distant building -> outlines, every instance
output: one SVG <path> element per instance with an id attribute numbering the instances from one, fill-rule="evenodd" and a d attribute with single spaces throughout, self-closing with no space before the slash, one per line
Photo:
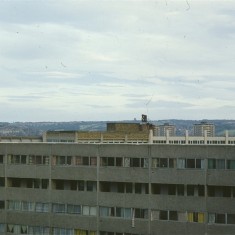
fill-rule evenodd
<path id="1" fill-rule="evenodd" d="M 172 125 L 168 123 L 165 123 L 162 125 L 155 126 L 155 130 L 154 135 L 157 136 L 166 136 L 168 132 L 168 136 L 175 136 L 176 132 L 176 128 L 175 125 Z"/>
<path id="2" fill-rule="evenodd" d="M 214 137 L 215 135 L 215 125 L 211 123 L 208 123 L 204 121 L 202 121 L 202 122 L 198 124 L 194 124 L 193 128 L 194 134 L 194 136 L 204 136 L 205 134 L 205 132 L 208 137 Z"/>

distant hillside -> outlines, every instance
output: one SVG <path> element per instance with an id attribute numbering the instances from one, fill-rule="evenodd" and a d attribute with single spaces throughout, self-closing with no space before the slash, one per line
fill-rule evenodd
<path id="1" fill-rule="evenodd" d="M 78 122 L 74 121 L 72 122 L 18 122 L 12 123 L 4 122 L 0 122 L 0 136 L 41 136 L 44 131 L 51 130 L 69 130 L 92 131 L 102 131 L 106 130 L 106 125 L 107 121 L 80 121 Z M 188 130 L 190 135 L 192 135 L 193 129 L 193 124 L 200 123 L 202 120 L 185 120 L 170 119 L 166 120 L 155 120 L 149 121 L 154 124 L 159 125 L 166 123 L 169 123 L 175 125 L 177 129 L 177 135 L 184 135 L 186 130 Z M 218 136 L 223 136 L 226 130 L 228 130 L 230 136 L 235 136 L 235 120 L 205 120 L 208 122 L 215 124 L 216 134 Z M 123 122 L 139 122 L 141 121 L 125 120 Z"/>

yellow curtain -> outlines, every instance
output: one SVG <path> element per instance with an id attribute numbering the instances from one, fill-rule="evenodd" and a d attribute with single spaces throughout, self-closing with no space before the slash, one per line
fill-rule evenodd
<path id="1" fill-rule="evenodd" d="M 204 223 L 204 213 L 198 213 L 198 222 L 200 223 Z"/>
<path id="2" fill-rule="evenodd" d="M 75 230 L 75 235 L 86 235 L 86 230 L 76 229 Z"/>
<path id="3" fill-rule="evenodd" d="M 96 235 L 96 232 L 94 231 L 90 231 L 89 235 Z"/>
<path id="4" fill-rule="evenodd" d="M 188 222 L 193 222 L 193 213 L 192 212 L 188 212 L 187 215 L 188 220 L 187 218 Z"/>

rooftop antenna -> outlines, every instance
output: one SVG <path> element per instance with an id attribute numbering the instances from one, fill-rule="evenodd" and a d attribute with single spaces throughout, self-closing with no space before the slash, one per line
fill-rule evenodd
<path id="1" fill-rule="evenodd" d="M 146 105 L 147 116 L 149 116 L 148 107 L 149 103 L 152 101 L 153 97 L 154 94 L 152 94 L 151 98 L 147 101 L 145 105 Z"/>

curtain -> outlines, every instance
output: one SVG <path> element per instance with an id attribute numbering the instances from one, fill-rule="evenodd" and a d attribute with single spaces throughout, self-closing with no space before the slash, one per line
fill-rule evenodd
<path id="1" fill-rule="evenodd" d="M 75 229 L 74 233 L 75 232 L 74 234 L 77 235 L 87 235 L 87 231 L 85 230 L 79 229 Z"/>
<path id="2" fill-rule="evenodd" d="M 184 169 L 185 167 L 185 159 L 177 159 L 177 168 L 180 169 Z"/>
<path id="3" fill-rule="evenodd" d="M 215 223 L 215 213 L 209 213 L 208 216 L 208 223 L 211 224 Z"/>
<path id="4" fill-rule="evenodd" d="M 198 222 L 200 223 L 204 223 L 204 213 L 198 213 Z"/>
<path id="5" fill-rule="evenodd" d="M 190 222 L 194 222 L 194 218 L 193 220 L 194 217 L 192 212 L 188 212 L 187 215 L 187 221 Z"/>

